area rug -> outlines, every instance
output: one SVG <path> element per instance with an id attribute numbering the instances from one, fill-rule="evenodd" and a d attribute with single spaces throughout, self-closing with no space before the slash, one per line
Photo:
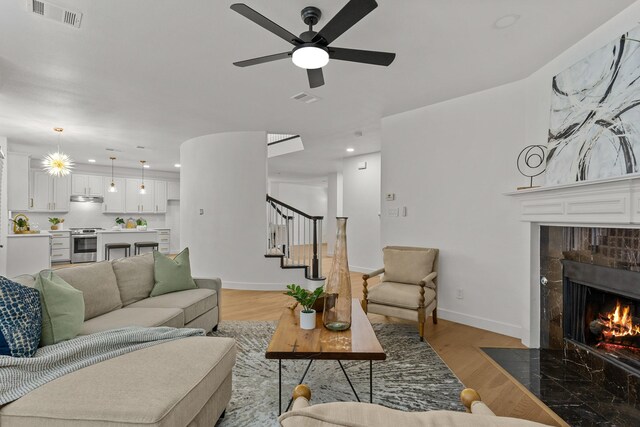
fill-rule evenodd
<path id="1" fill-rule="evenodd" d="M 420 342 L 415 326 L 395 324 L 373 324 L 374 330 L 387 355 L 387 360 L 373 362 L 373 397 L 374 403 L 397 409 L 409 411 L 447 410 L 464 411 L 458 397 L 463 385 L 427 342 Z M 217 423 L 218 427 L 255 426 L 278 426 L 278 361 L 265 359 L 264 354 L 276 326 L 276 322 L 255 322 L 223 321 L 214 336 L 232 337 L 236 339 L 238 348 L 238 358 L 233 373 L 233 393 L 224 418 Z M 312 404 L 341 401 L 356 401 L 354 396 L 337 361 L 314 361 L 304 382 L 312 388 Z M 363 401 L 369 399 L 369 361 L 342 362 L 356 390 Z M 287 403 L 308 362 L 285 360 L 283 364 L 283 407 Z"/>

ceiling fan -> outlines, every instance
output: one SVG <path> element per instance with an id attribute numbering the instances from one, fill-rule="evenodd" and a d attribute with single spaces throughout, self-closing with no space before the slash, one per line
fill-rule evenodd
<path id="1" fill-rule="evenodd" d="M 395 58 L 395 53 L 341 48 L 330 46 L 332 42 L 376 8 L 379 4 L 374 0 L 351 0 L 318 32 L 313 31 L 313 26 L 317 24 L 321 16 L 321 12 L 318 8 L 311 6 L 305 7 L 300 14 L 304 22 L 308 26 L 308 30 L 296 36 L 241 2 L 231 5 L 231 9 L 295 46 L 291 51 L 255 58 L 233 63 L 239 67 L 245 67 L 288 58 L 290 57 L 295 65 L 307 70 L 310 87 L 314 88 L 324 85 L 324 79 L 322 69 L 331 59 L 386 66 L 390 65 Z"/>

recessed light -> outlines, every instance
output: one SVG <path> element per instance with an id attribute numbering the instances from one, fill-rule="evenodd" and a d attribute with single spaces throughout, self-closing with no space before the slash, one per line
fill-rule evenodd
<path id="1" fill-rule="evenodd" d="M 349 152 L 353 152 L 356 150 L 353 148 L 347 148 L 346 151 Z"/>
<path id="2" fill-rule="evenodd" d="M 143 167 L 145 168 L 149 168 L 151 167 L 147 164 L 144 164 Z"/>
<path id="3" fill-rule="evenodd" d="M 180 168 L 181 166 L 181 164 L 177 163 L 173 165 L 175 166 L 173 167 Z"/>
<path id="4" fill-rule="evenodd" d="M 94 163 L 97 161 L 94 159 L 88 159 L 88 162 L 90 163 Z"/>
<path id="5" fill-rule="evenodd" d="M 521 15 L 517 14 L 509 14 L 503 16 L 499 18 L 494 22 L 493 27 L 496 29 L 504 29 L 509 27 L 515 24 L 521 17 Z"/>

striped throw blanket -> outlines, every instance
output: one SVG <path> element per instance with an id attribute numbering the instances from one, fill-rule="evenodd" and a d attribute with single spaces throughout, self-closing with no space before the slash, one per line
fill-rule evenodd
<path id="1" fill-rule="evenodd" d="M 138 327 L 126 327 L 79 337 L 53 345 L 43 347 L 38 349 L 34 357 L 28 358 L 19 358 L 8 356 L 0 356 L 0 405 L 16 400 L 36 388 L 64 375 L 94 364 L 137 350 L 177 339 L 195 336 L 204 336 L 205 332 L 201 329 L 178 329 L 167 327 L 146 328 Z"/>

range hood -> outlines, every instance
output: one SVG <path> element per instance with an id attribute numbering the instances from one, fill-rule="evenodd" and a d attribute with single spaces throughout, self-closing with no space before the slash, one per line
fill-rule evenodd
<path id="1" fill-rule="evenodd" d="M 103 203 L 103 199 L 104 200 L 102 196 L 83 196 L 75 195 L 70 197 L 70 201 L 73 202 L 95 203 Z"/>

